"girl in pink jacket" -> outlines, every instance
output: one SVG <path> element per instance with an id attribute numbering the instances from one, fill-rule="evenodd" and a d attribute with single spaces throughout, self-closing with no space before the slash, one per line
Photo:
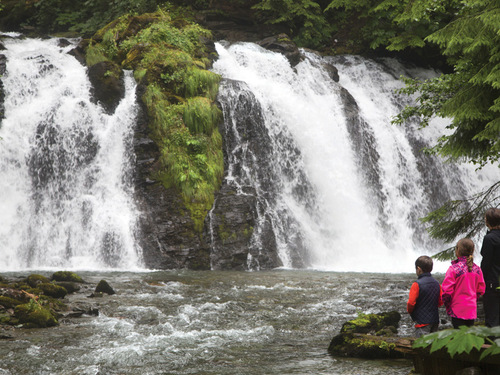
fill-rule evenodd
<path id="1" fill-rule="evenodd" d="M 484 294 L 485 290 L 485 284 L 482 272 L 480 267 L 473 263 L 474 243 L 468 238 L 460 239 L 455 248 L 455 252 L 457 259 L 453 261 L 446 274 L 442 284 L 442 298 L 447 310 L 447 314 L 451 317 L 454 329 L 463 325 L 472 326 L 477 316 L 477 300 L 480 295 Z"/>

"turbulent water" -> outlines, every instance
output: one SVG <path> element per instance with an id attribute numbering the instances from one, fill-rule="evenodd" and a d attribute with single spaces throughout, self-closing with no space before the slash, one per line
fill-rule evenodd
<path id="1" fill-rule="evenodd" d="M 409 286 L 414 279 L 414 275 L 343 273 L 283 270 L 260 272 L 204 272 L 178 271 L 143 273 L 78 273 L 93 285 L 104 277 L 118 294 L 97 299 L 69 297 L 74 303 L 95 304 L 101 314 L 97 317 L 89 317 L 61 319 L 61 326 L 45 329 L 17 330 L 11 332 L 16 340 L 0 340 L 0 374 L 5 375 L 122 375 L 211 374 L 215 375 L 314 374 L 354 374 L 407 375 L 413 366 L 408 360 L 378 361 L 331 357 L 327 351 L 330 341 L 339 331 L 342 323 L 357 316 L 358 312 L 373 313 L 397 309 L 403 315 L 399 333 L 404 336 L 412 330 L 408 315 L 404 313 Z M 93 290 L 88 290 L 82 294 L 89 295 Z"/>
<path id="2" fill-rule="evenodd" d="M 140 253 L 135 240 L 135 224 L 138 213 L 133 202 L 131 181 L 132 151 L 131 145 L 136 113 L 135 83 L 130 74 L 126 77 L 126 95 L 112 116 L 105 114 L 100 106 L 91 102 L 90 86 L 85 69 L 67 52 L 75 46 L 59 47 L 58 40 L 14 39 L 5 38 L 7 63 L 6 74 L 2 78 L 5 89 L 5 116 L 0 129 L 0 269 L 52 268 L 57 267 L 88 269 L 136 269 L 140 264 Z"/>
<path id="3" fill-rule="evenodd" d="M 293 69 L 283 55 L 268 51 L 252 43 L 238 43 L 230 46 L 216 45 L 220 56 L 213 69 L 231 82 L 222 85 L 219 96 L 224 113 L 227 131 L 238 132 L 237 123 L 259 114 L 263 121 L 261 140 L 269 149 L 263 159 L 272 159 L 266 166 L 266 175 L 260 177 L 258 169 L 259 152 L 239 143 L 226 154 L 239 156 L 232 162 L 245 172 L 235 177 L 229 167 L 228 181 L 238 187 L 251 186 L 258 192 L 262 207 L 261 214 L 272 221 L 285 267 L 293 267 L 289 251 L 299 241 L 304 244 L 308 257 L 308 267 L 325 270 L 399 272 L 410 271 L 417 254 L 433 254 L 447 245 L 431 240 L 419 219 L 449 199 L 459 199 L 482 190 L 498 180 L 498 168 L 478 172 L 470 165 L 445 164 L 436 157 L 424 155 L 421 149 L 434 143 L 438 137 L 446 132 L 446 121 L 436 121 L 427 130 L 418 130 L 415 125 L 397 126 L 391 124 L 391 120 L 410 100 L 394 92 L 403 85 L 398 79 L 400 75 L 430 77 L 436 72 L 407 68 L 393 60 L 374 61 L 354 56 L 323 58 L 308 52 L 303 52 L 304 60 Z M 340 83 L 334 82 L 325 69 L 324 64 L 332 64 L 339 69 Z M 241 82 L 237 87 L 232 80 Z"/>

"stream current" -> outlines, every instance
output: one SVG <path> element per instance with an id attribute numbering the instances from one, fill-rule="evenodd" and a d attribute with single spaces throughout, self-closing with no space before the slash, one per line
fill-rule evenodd
<path id="1" fill-rule="evenodd" d="M 267 374 L 382 374 L 387 375 L 408 374 L 413 366 L 409 360 L 380 361 L 332 357 L 327 351 L 331 339 L 337 334 L 345 321 L 355 318 L 359 312 L 372 313 L 395 310 L 402 314 L 399 335 L 411 335 L 412 324 L 405 310 L 409 288 L 416 276 L 409 274 L 354 273 L 284 270 L 255 272 L 169 271 L 142 273 L 118 272 L 101 273 L 91 272 L 78 272 L 88 283 L 89 290 L 69 297 L 73 303 L 93 304 L 99 311 L 99 315 L 61 319 L 58 327 L 43 329 L 15 329 L 10 332 L 15 340 L 0 340 L 0 375 L 81 375 L 238 374 L 262 375 Z M 106 279 L 116 291 L 115 295 L 91 299 L 87 297 L 100 279 Z M 8 277 L 27 276 L 10 273 Z"/>

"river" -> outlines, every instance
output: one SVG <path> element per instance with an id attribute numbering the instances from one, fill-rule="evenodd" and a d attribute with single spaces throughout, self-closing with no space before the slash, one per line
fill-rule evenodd
<path id="1" fill-rule="evenodd" d="M 412 368 L 411 360 L 367 360 L 331 357 L 327 351 L 330 341 L 339 331 L 344 322 L 356 317 L 359 312 L 372 313 L 395 310 L 403 314 L 398 334 L 404 336 L 412 333 L 411 321 L 405 311 L 409 288 L 415 276 L 410 274 L 352 273 L 288 270 L 250 272 L 176 271 L 146 272 L 78 272 L 88 283 L 82 293 L 70 296 L 68 301 L 92 304 L 99 309 L 99 315 L 60 319 L 60 326 L 43 329 L 16 329 L 10 332 L 16 339 L 0 341 L 0 375 L 51 375 L 208 374 L 357 374 L 408 374 Z M 117 294 L 100 298 L 87 298 L 101 278 L 107 280 Z M 17 273 L 2 273 L 9 278 L 27 276 Z M 38 272 L 48 276 L 52 273 Z"/>

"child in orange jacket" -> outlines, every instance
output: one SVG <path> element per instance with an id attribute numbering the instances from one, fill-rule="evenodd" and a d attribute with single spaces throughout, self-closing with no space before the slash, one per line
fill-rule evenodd
<path id="1" fill-rule="evenodd" d="M 415 336 L 418 337 L 438 330 L 439 322 L 439 313 L 438 308 L 443 305 L 442 298 L 442 292 L 438 281 L 431 276 L 431 272 L 433 268 L 433 260 L 428 256 L 421 256 L 415 261 L 416 273 L 418 277 L 417 281 L 412 284 L 407 305 L 407 310 L 411 317 L 415 323 Z"/>

